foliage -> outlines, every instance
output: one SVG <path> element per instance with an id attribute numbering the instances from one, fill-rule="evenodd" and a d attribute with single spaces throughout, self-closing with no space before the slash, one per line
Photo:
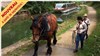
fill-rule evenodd
<path id="1" fill-rule="evenodd" d="M 3 26 L 2 31 L 2 48 L 3 48 L 12 44 L 13 44 L 18 41 L 24 38 L 30 39 L 28 38 L 31 37 L 31 30 L 29 28 L 31 24 L 31 21 L 28 19 L 26 20 L 13 22 L 9 22 Z"/>
<path id="2" fill-rule="evenodd" d="M 22 8 L 24 9 L 28 9 L 29 12 L 33 15 L 34 14 L 38 14 L 39 12 L 39 14 L 47 12 L 49 12 L 53 11 L 55 3 L 53 2 L 45 2 L 41 1 L 37 2 L 33 1 L 35 2 L 29 2 Z"/>

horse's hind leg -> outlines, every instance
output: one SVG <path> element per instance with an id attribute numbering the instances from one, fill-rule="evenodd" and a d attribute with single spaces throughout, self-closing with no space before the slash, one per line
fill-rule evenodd
<path id="1" fill-rule="evenodd" d="M 48 39 L 47 41 L 47 45 L 48 47 L 46 55 L 51 55 L 52 51 L 51 44 L 51 39 Z"/>
<path id="2" fill-rule="evenodd" d="M 53 43 L 55 46 L 57 42 L 56 33 L 57 31 L 55 30 L 53 34 L 54 40 L 53 38 Z"/>
<path id="3" fill-rule="evenodd" d="M 33 56 L 37 56 L 38 47 L 39 43 L 39 41 L 36 41 L 35 44 L 34 48 L 34 52 Z"/>

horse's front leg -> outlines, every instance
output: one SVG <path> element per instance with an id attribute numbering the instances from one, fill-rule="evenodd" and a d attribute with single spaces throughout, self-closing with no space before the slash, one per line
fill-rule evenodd
<path id="1" fill-rule="evenodd" d="M 47 45 L 48 47 L 46 55 L 51 55 L 52 51 L 51 44 L 51 39 L 48 39 L 47 41 Z"/>
<path id="2" fill-rule="evenodd" d="M 34 52 L 33 56 L 37 56 L 38 47 L 39 45 L 39 41 L 34 42 L 35 44 L 34 48 Z"/>

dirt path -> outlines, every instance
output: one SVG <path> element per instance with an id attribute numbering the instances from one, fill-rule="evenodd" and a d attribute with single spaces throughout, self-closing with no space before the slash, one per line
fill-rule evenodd
<path id="1" fill-rule="evenodd" d="M 53 51 L 51 56 L 74 56 L 73 49 L 74 49 L 74 45 L 72 43 L 72 37 L 71 39 L 72 30 L 76 29 L 75 28 L 75 25 L 74 27 L 67 31 L 63 34 L 62 34 L 59 36 L 57 36 L 62 38 L 58 41 L 58 42 L 56 46 L 52 46 L 52 49 Z M 89 27 L 89 34 L 91 34 L 93 30 L 96 25 L 96 21 L 95 16 L 96 16 L 96 12 L 92 7 L 88 7 L 87 5 L 88 13 L 88 17 L 90 18 L 91 22 L 90 26 Z M 45 56 L 46 50 L 47 50 L 46 45 L 42 45 L 44 46 L 40 46 L 38 51 L 38 55 L 41 56 Z M 34 49 L 32 49 L 28 51 L 24 54 L 20 56 L 32 56 L 34 52 L 33 53 Z"/>

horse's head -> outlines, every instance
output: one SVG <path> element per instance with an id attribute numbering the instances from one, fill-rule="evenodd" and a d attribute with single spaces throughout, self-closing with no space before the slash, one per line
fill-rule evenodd
<path id="1" fill-rule="evenodd" d="M 39 23 L 40 19 L 39 16 L 37 16 L 32 19 L 32 23 L 31 27 L 33 36 L 33 40 L 38 40 L 40 36 L 40 21 Z"/>
<path id="2" fill-rule="evenodd" d="M 33 23 L 32 21 L 32 27 L 33 39 L 35 40 L 39 40 L 39 37 L 43 36 L 43 35 L 46 31 L 48 27 L 48 24 L 45 16 L 40 16 L 42 15 L 34 17 L 33 21 L 32 19 Z"/>

